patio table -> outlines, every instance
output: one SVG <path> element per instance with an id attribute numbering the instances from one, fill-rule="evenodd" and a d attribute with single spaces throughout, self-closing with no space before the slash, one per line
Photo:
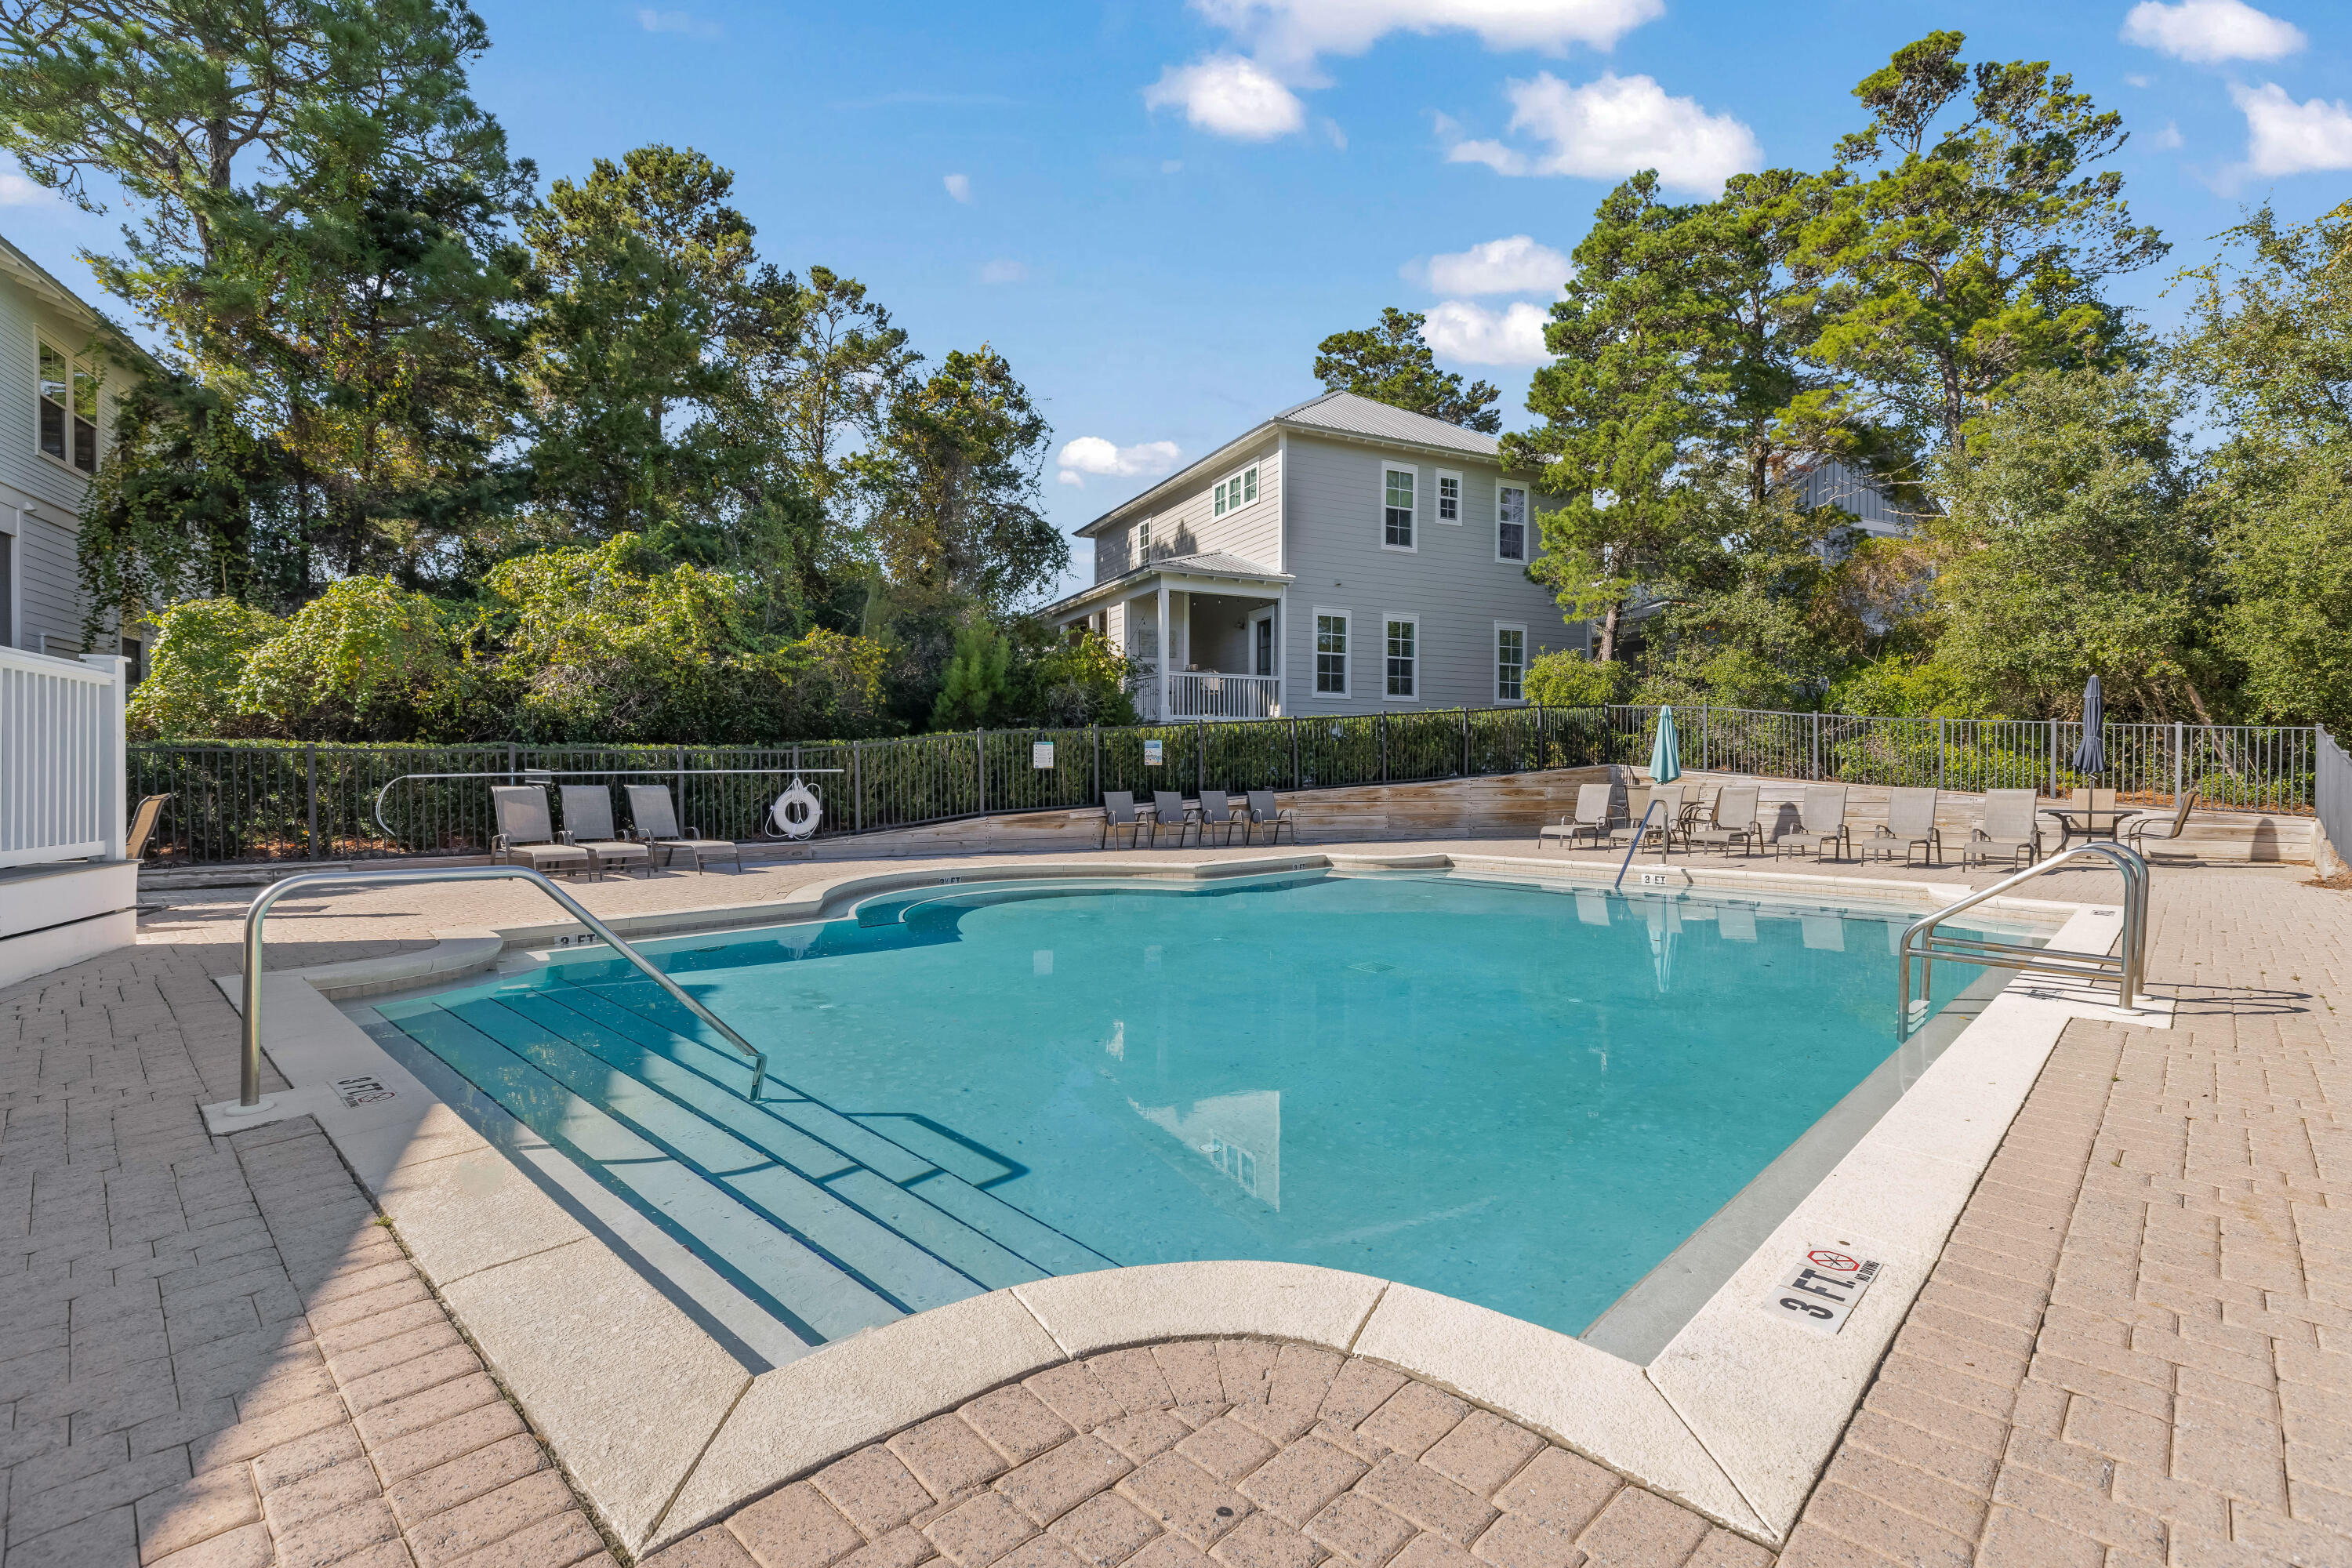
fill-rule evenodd
<path id="1" fill-rule="evenodd" d="M 2145 807 L 2089 808 L 2078 806 L 2040 807 L 2041 814 L 2058 818 L 2062 830 L 2061 851 L 2068 847 L 2074 837 L 2079 835 L 2088 842 L 2102 837 L 2114 840 L 2121 820 L 2144 814 Z"/>

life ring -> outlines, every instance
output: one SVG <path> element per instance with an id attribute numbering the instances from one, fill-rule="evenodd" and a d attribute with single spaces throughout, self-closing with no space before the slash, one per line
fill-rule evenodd
<path id="1" fill-rule="evenodd" d="M 814 835 L 822 820 L 822 807 L 818 798 L 801 779 L 795 777 L 775 801 L 772 809 L 772 823 L 779 834 L 787 839 L 805 839 Z"/>

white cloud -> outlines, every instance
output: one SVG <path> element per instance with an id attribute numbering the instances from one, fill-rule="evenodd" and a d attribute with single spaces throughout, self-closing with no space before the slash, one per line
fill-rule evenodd
<path id="1" fill-rule="evenodd" d="M 2120 35 L 2123 40 L 2191 62 L 2210 64 L 2231 59 L 2272 60 L 2301 50 L 2308 41 L 2300 28 L 2236 0 L 2182 0 L 2173 5 L 2145 0 L 2128 13 Z"/>
<path id="2" fill-rule="evenodd" d="M 15 170 L 0 172 L 0 206 L 27 206 L 48 205 L 61 201 L 56 193 Z"/>
<path id="3" fill-rule="evenodd" d="M 960 173 L 947 174 L 943 178 L 943 184 L 947 193 L 956 202 L 968 205 L 972 200 L 970 175 Z"/>
<path id="4" fill-rule="evenodd" d="M 1359 56 L 1392 33 L 1471 32 L 1492 50 L 1535 49 L 1559 55 L 1576 46 L 1609 50 L 1622 35 L 1664 13 L 1664 0 L 1192 0 L 1194 9 L 1232 36 L 1234 46 L 1187 67 L 1169 67 L 1146 94 L 1147 106 L 1181 105 L 1195 127 L 1249 141 L 1266 140 L 1297 131 L 1305 122 L 1305 111 L 1294 90 L 1329 85 L 1318 61 L 1326 55 Z"/>
<path id="5" fill-rule="evenodd" d="M 1181 171 L 1183 166 L 1181 160 L 1172 159 L 1162 160 L 1160 166 L 1160 172 L 1164 174 L 1173 174 Z"/>
<path id="6" fill-rule="evenodd" d="M 1542 363 L 1549 357 L 1544 346 L 1543 331 L 1549 316 L 1545 309 L 1525 301 L 1514 303 L 1500 312 L 1464 300 L 1444 300 L 1429 312 L 1421 333 L 1435 353 L 1448 360 L 1480 365 L 1520 366 Z"/>
<path id="7" fill-rule="evenodd" d="M 989 261 L 979 271 L 979 282 L 989 285 L 1013 284 L 1024 281 L 1029 277 L 1029 270 L 1025 264 L 1017 260 L 1001 258 Z"/>
<path id="8" fill-rule="evenodd" d="M 1491 49 L 1538 49 L 1558 53 L 1576 45 L 1608 50 L 1624 33 L 1664 13 L 1664 0 L 1193 0 L 1204 17 L 1250 43 L 1260 58 L 1303 68 L 1319 54 L 1360 55 L 1393 31 L 1426 35 L 1447 30 L 1469 30 Z"/>
<path id="9" fill-rule="evenodd" d="M 662 11 L 646 8 L 636 12 L 643 30 L 649 33 L 672 33 L 703 38 L 716 38 L 722 36 L 723 29 L 715 22 L 699 19 L 684 11 Z"/>
<path id="10" fill-rule="evenodd" d="M 1144 90 L 1147 108 L 1181 107 L 1192 125 L 1220 135 L 1262 142 L 1295 132 L 1305 122 L 1305 108 L 1295 93 L 1254 61 L 1236 55 L 1220 54 L 1182 68 L 1167 67 L 1158 82 Z"/>
<path id="11" fill-rule="evenodd" d="M 1533 156 L 1496 141 L 1465 141 L 1453 146 L 1450 160 L 1484 163 L 1507 175 L 1543 174 L 1615 179 L 1654 167 L 1666 186 L 1712 195 L 1730 175 L 1759 166 L 1761 151 L 1750 128 L 1729 115 L 1710 115 L 1694 99 L 1669 97 L 1654 79 L 1641 75 L 1622 78 L 1609 72 L 1584 87 L 1571 87 L 1545 71 L 1530 81 L 1511 80 L 1505 89 L 1515 109 L 1509 127 L 1549 146 Z"/>
<path id="12" fill-rule="evenodd" d="M 2185 140 L 2176 121 L 2168 121 L 2165 127 L 2155 134 L 2152 140 L 2153 146 L 2159 150 L 2178 150 L 2185 145 Z"/>
<path id="13" fill-rule="evenodd" d="M 1432 291 L 1444 295 L 1556 294 L 1569 280 L 1573 268 L 1566 255 L 1523 234 L 1477 244 L 1465 252 L 1439 254 L 1402 269 L 1405 276 L 1425 280 Z"/>
<path id="14" fill-rule="evenodd" d="M 2231 95 L 2247 118 L 2249 132 L 2247 167 L 2255 174 L 2272 175 L 2352 169 L 2352 109 L 2345 101 L 2316 99 L 2297 104 L 2279 84 L 2266 83 L 2255 89 L 2233 85 Z"/>
<path id="15" fill-rule="evenodd" d="M 1154 477 L 1172 471 L 1181 455 L 1176 442 L 1163 440 L 1141 443 L 1123 447 L 1097 436 L 1076 437 L 1063 447 L 1056 458 L 1059 483 L 1082 487 L 1087 476 L 1117 478 Z"/>
<path id="16" fill-rule="evenodd" d="M 1325 118 L 1320 122 L 1322 130 L 1336 150 L 1345 152 L 1349 144 L 1348 138 L 1342 127 L 1330 118 Z"/>
<path id="17" fill-rule="evenodd" d="M 2147 89 L 2154 86 L 2154 78 L 2144 74 L 2127 73 L 2124 79 L 2128 85 L 2137 89 Z"/>

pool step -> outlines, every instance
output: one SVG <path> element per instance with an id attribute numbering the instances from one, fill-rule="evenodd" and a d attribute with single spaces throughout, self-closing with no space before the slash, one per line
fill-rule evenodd
<path id="1" fill-rule="evenodd" d="M 1079 1272 L 1113 1266 L 1114 1261 L 987 1191 L 982 1184 L 1024 1169 L 926 1121 L 888 1112 L 846 1115 L 798 1090 L 779 1073 L 783 1065 L 772 1058 L 770 1076 L 756 1111 L 785 1123 L 921 1198 L 1046 1275 Z M 737 1053 L 650 983 L 635 978 L 575 984 L 559 971 L 554 984 L 533 994 L 549 996 L 629 1040 L 702 1076 L 708 1087 L 698 1091 L 697 1107 L 717 1116 L 753 1110 L 741 1097 L 751 1074 Z M 892 1123 L 908 1142 L 887 1136 L 867 1123 Z M 1021 1282 L 1012 1278 L 991 1278 L 991 1286 Z"/>

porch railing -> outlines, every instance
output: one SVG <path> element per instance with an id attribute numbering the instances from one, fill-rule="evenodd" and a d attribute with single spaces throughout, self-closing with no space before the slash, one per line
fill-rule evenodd
<path id="1" fill-rule="evenodd" d="M 1170 692 L 1171 718 L 1181 720 L 1206 719 L 1258 719 L 1274 717 L 1279 709 L 1279 681 L 1277 678 L 1205 672 L 1171 673 Z"/>

